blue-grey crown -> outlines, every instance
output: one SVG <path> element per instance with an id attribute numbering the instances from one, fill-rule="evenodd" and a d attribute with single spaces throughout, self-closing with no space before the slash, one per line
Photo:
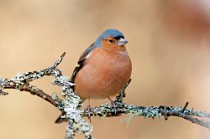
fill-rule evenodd
<path id="1" fill-rule="evenodd" d="M 119 31 L 115 29 L 109 29 L 105 31 L 97 38 L 97 39 L 94 44 L 94 46 L 99 47 L 101 47 L 101 41 L 105 38 L 109 36 L 113 37 L 124 38 L 124 35 Z"/>

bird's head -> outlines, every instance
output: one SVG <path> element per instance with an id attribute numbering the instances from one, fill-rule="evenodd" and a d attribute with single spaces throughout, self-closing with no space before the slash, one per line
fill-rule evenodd
<path id="1" fill-rule="evenodd" d="M 124 38 L 124 36 L 120 31 L 113 29 L 109 29 L 105 31 L 97 38 L 97 39 L 94 44 L 95 46 L 102 47 L 116 47 L 123 46 L 127 43 L 129 42 Z"/>

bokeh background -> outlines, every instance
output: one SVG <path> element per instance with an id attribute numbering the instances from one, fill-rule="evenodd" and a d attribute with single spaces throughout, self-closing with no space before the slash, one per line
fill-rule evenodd
<path id="1" fill-rule="evenodd" d="M 108 0 L 104 1 L 92 0 L 13 0 L 0 0 L 0 77 L 14 77 L 19 71 L 20 73 L 42 69 L 51 65 L 64 51 L 68 52 L 59 68 L 62 70 L 64 75 L 70 76 L 79 57 L 86 47 L 94 41 L 103 30 L 110 28 L 116 28 L 123 32 L 128 41 L 127 48 L 133 63 L 132 82 L 127 90 L 127 96 L 125 101 L 129 103 L 147 106 L 154 105 L 172 105 L 177 106 L 184 105 L 186 101 L 190 102 L 189 107 L 201 110 L 210 111 L 210 0 L 184 0 L 180 1 L 168 0 L 157 1 L 153 0 L 134 0 L 130 1 L 124 0 Z M 66 124 L 54 124 L 54 121 L 60 113 L 57 109 L 39 98 L 28 93 L 11 90 L 7 90 L 10 92 L 9 96 L 0 96 L 0 139 L 59 139 L 64 138 L 65 134 Z M 98 139 L 114 139 L 118 138 L 125 139 L 168 139 L 183 139 L 187 138 L 196 139 L 205 139 L 210 138 L 210 134 L 209 130 L 179 118 L 170 117 L 166 122 L 164 119 L 145 119 L 141 117 L 135 117 L 131 120 L 126 122 L 126 116 L 111 118 L 93 118 L 91 123 L 94 127 L 94 137 Z M 61 94 L 60 88 L 50 84 L 53 78 L 49 77 L 44 78 L 33 82 L 33 84 L 41 88 L 46 92 L 50 94 L 54 92 Z M 96 106 L 102 103 L 108 102 L 108 100 L 93 100 L 91 105 Z M 77 135 L 76 138 L 82 138 L 82 135 Z"/>

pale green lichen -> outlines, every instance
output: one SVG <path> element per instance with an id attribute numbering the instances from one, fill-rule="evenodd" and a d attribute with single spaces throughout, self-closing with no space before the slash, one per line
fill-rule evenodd
<path id="1" fill-rule="evenodd" d="M 66 139 L 70 139 L 74 136 L 76 131 L 80 133 L 84 133 L 85 137 L 86 138 L 88 139 L 92 137 L 91 134 L 93 129 L 92 126 L 87 123 L 82 117 L 82 113 L 81 106 L 80 104 L 81 100 L 79 96 L 75 95 L 71 88 L 71 87 L 75 85 L 70 82 L 68 77 L 64 76 L 57 76 L 54 81 L 53 84 L 57 85 L 62 87 L 62 95 L 64 96 L 64 100 L 62 101 L 57 101 L 57 95 L 53 94 L 52 98 L 56 101 L 57 107 L 59 109 L 63 111 L 64 111 L 64 115 L 60 118 L 64 118 L 68 120 L 68 123 L 66 131 Z"/>
<path id="2" fill-rule="evenodd" d="M 5 82 L 5 78 L 1 78 L 0 76 L 0 87 L 2 84 L 3 83 Z"/>

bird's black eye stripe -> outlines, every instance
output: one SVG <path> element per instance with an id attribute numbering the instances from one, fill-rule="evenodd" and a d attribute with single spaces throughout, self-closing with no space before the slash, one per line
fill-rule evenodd
<path id="1" fill-rule="evenodd" d="M 113 38 L 117 39 L 115 40 L 119 40 L 121 38 L 125 39 L 124 38 L 123 36 L 117 36 Z"/>

